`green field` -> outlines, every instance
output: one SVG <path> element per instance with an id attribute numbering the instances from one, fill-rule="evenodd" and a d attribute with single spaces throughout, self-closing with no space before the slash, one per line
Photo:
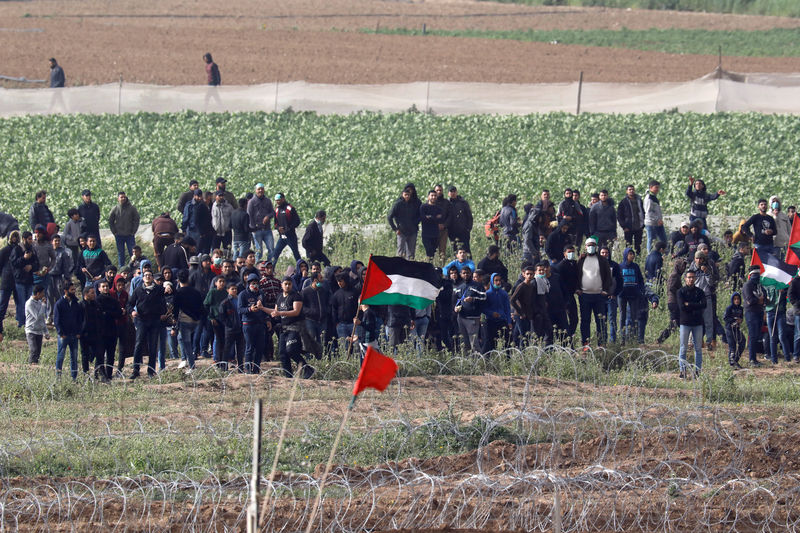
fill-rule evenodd
<path id="1" fill-rule="evenodd" d="M 688 29 L 662 29 L 632 30 L 624 28 L 620 30 L 594 29 L 584 30 L 482 30 L 477 29 L 457 30 L 443 30 L 427 27 L 424 34 L 438 36 L 544 42 L 573 45 L 622 48 L 678 54 L 700 54 L 717 55 L 721 49 L 724 56 L 778 57 L 797 57 L 800 53 L 800 29 L 775 28 L 770 30 L 752 31 L 739 30 L 719 31 Z M 363 29 L 361 32 L 398 35 L 423 35 L 421 28 L 391 28 Z"/>
<path id="2" fill-rule="evenodd" d="M 627 8 L 661 10 L 671 10 L 705 12 L 745 14 L 800 17 L 800 4 L 793 0 L 485 0 L 494 2 L 530 5 L 559 6 L 600 6 L 616 8 Z"/>
<path id="3" fill-rule="evenodd" d="M 145 114 L 114 116 L 62 116 L 11 118 L 0 121 L 0 208 L 21 218 L 27 227 L 27 211 L 38 188 L 49 190 L 48 202 L 58 221 L 65 222 L 67 209 L 78 204 L 82 188 L 91 188 L 106 217 L 118 191 L 124 188 L 146 222 L 165 209 L 174 209 L 177 198 L 193 177 L 208 187 L 218 175 L 229 179 L 229 187 L 238 197 L 263 181 L 270 193 L 284 191 L 306 221 L 317 208 L 327 209 L 331 223 L 383 223 L 389 207 L 405 183 L 412 181 L 423 194 L 437 182 L 457 185 L 481 222 L 499 209 L 501 198 L 512 192 L 519 195 L 521 204 L 536 198 L 541 188 L 579 187 L 585 194 L 606 187 L 616 199 L 621 197 L 628 182 L 643 190 L 650 178 L 662 181 L 662 206 L 666 213 L 688 213 L 688 201 L 684 195 L 689 174 L 706 180 L 710 189 L 725 188 L 730 194 L 712 204 L 711 214 L 749 214 L 757 198 L 778 193 L 787 205 L 796 202 L 795 178 L 800 158 L 794 142 L 800 137 L 800 119 L 790 116 L 751 114 L 678 114 L 620 115 L 438 116 L 420 113 L 383 114 L 361 113 L 345 116 L 319 116 L 313 113 L 247 113 L 207 115 L 189 112 L 178 114 Z"/>

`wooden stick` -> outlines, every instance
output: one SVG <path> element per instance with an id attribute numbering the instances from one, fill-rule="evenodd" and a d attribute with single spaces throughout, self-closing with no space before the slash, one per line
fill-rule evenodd
<path id="1" fill-rule="evenodd" d="M 258 488 L 260 477 L 260 461 L 261 439 L 262 405 L 262 399 L 258 398 L 254 406 L 253 454 L 252 463 L 252 474 L 248 501 L 247 516 L 247 529 L 248 533 L 256 533 L 258 530 Z"/>
<path id="2" fill-rule="evenodd" d="M 340 441 L 341 436 L 347 420 L 355 402 L 356 396 L 353 397 L 343 416 L 342 421 L 334 441 L 324 473 L 321 479 L 318 493 L 305 533 L 310 533 L 312 529 L 318 509 L 321 503 L 322 495 L 329 473 L 331 469 L 333 460 Z"/>
<path id="3" fill-rule="evenodd" d="M 267 514 L 268 508 L 272 493 L 272 486 L 278 463 L 291 411 L 292 405 L 299 380 L 303 367 L 301 363 L 298 367 L 294 375 L 292 387 L 289 399 L 274 458 L 268 482 L 267 493 L 262 503 L 259 523 L 259 527 L 263 527 L 264 523 L 264 518 Z"/>

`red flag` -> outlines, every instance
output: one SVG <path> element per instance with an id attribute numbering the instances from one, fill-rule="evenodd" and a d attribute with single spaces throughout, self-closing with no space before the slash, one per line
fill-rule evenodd
<path id="1" fill-rule="evenodd" d="M 755 265 L 759 267 L 761 275 L 765 272 L 765 269 L 756 248 L 753 248 L 752 254 L 751 257 L 751 266 Z"/>
<path id="2" fill-rule="evenodd" d="M 800 266 L 800 218 L 796 214 L 793 219 L 792 225 L 785 262 L 792 265 Z"/>
<path id="3" fill-rule="evenodd" d="M 353 392 L 354 397 L 367 388 L 373 388 L 381 391 L 385 390 L 398 371 L 398 367 L 395 361 L 391 358 L 368 346 L 360 371 L 359 375 L 354 385 Z"/>

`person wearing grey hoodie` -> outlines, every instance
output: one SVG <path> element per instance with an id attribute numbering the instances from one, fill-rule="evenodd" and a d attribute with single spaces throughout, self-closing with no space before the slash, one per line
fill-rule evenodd
<path id="1" fill-rule="evenodd" d="M 776 227 L 776 233 L 773 242 L 773 246 L 779 249 L 779 257 L 785 256 L 791 233 L 792 223 L 786 213 L 782 211 L 782 203 L 778 196 L 774 195 L 769 198 L 769 204 L 772 216 L 775 221 Z"/>
<path id="2" fill-rule="evenodd" d="M 660 183 L 656 180 L 651 180 L 648 185 L 648 193 L 643 197 L 644 219 L 645 228 L 647 233 L 647 251 L 650 252 L 651 248 L 654 243 L 659 241 L 667 243 L 667 237 L 664 225 L 662 210 L 657 196 L 660 191 Z"/>
<path id="3" fill-rule="evenodd" d="M 609 244 L 610 247 L 616 238 L 617 219 L 614 201 L 609 196 L 607 190 L 604 189 L 599 192 L 600 201 L 592 206 L 589 213 L 589 229 L 590 235 L 595 236 L 599 239 L 598 245 Z"/>

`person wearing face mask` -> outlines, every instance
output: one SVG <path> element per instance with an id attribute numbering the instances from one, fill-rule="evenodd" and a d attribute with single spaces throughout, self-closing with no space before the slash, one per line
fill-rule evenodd
<path id="1" fill-rule="evenodd" d="M 511 316 L 511 312 L 508 293 L 503 288 L 504 280 L 502 275 L 496 273 L 491 275 L 489 287 L 486 293 L 486 300 L 483 305 L 481 311 L 486 318 L 485 325 L 485 333 L 482 344 L 482 353 L 486 354 L 495 350 L 497 346 L 498 337 L 502 337 L 506 345 L 512 325 Z"/>
<path id="2" fill-rule="evenodd" d="M 777 230 L 777 226 L 774 218 L 767 213 L 768 205 L 766 200 L 762 198 L 758 200 L 758 212 L 750 217 L 742 226 L 742 230 L 749 231 L 752 227 L 753 239 L 755 248 L 761 253 L 768 253 L 776 256 L 776 251 L 774 248 L 774 240 Z"/>
<path id="3" fill-rule="evenodd" d="M 742 296 L 744 307 L 744 315 L 747 326 L 749 339 L 748 343 L 749 353 L 749 361 L 751 367 L 758 367 L 762 365 L 757 359 L 757 354 L 756 343 L 762 335 L 761 330 L 763 321 L 766 299 L 765 294 L 760 282 L 760 268 L 756 265 L 752 265 L 748 272 L 748 279 L 745 283 L 742 289 Z"/>
<path id="4" fill-rule="evenodd" d="M 567 337 L 572 338 L 577 330 L 578 324 L 578 310 L 575 298 L 575 294 L 578 288 L 577 256 L 576 247 L 572 245 L 568 245 L 564 248 L 563 259 L 557 263 L 552 268 L 553 272 L 557 273 L 561 284 L 561 291 L 563 296 L 567 319 Z"/>
<path id="5" fill-rule="evenodd" d="M 598 347 L 606 343 L 606 304 L 611 295 L 612 274 L 610 266 L 607 260 L 598 254 L 598 243 L 593 237 L 585 240 L 586 251 L 579 259 L 577 265 L 578 280 L 577 287 L 577 292 L 580 304 L 580 319 L 581 339 L 584 347 L 584 351 L 588 350 L 590 335 L 590 321 L 593 314 L 595 319 Z"/>
<path id="6" fill-rule="evenodd" d="M 786 248 L 789 243 L 792 222 L 790 220 L 788 215 L 781 210 L 782 206 L 780 198 L 774 195 L 769 198 L 769 204 L 771 209 L 771 213 L 776 225 L 776 232 L 774 238 L 773 245 L 778 249 L 777 253 L 779 257 L 783 257 L 786 252 Z"/>

